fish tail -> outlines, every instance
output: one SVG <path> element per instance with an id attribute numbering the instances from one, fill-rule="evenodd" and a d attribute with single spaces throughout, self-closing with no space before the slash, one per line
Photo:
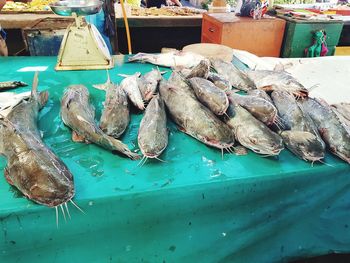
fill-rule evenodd
<path id="1" fill-rule="evenodd" d="M 39 99 L 40 109 L 44 107 L 46 104 L 48 100 L 49 95 L 48 91 L 42 91 L 44 92 L 40 92 L 39 97 Z"/>
<path id="2" fill-rule="evenodd" d="M 105 134 L 102 134 L 100 140 L 101 143 L 108 148 L 113 151 L 116 151 L 121 153 L 125 155 L 131 159 L 136 160 L 136 159 L 140 159 L 140 156 L 129 149 L 128 146 L 119 140 L 116 139 Z"/>
<path id="3" fill-rule="evenodd" d="M 128 59 L 129 62 L 138 61 L 144 61 L 149 54 L 140 52 L 141 53 L 138 53 Z"/>

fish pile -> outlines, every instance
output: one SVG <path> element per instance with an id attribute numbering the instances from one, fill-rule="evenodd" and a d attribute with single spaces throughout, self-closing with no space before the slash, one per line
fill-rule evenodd
<path id="1" fill-rule="evenodd" d="M 241 70 L 231 63 L 218 59 L 208 59 L 190 52 L 172 51 L 167 53 L 155 54 L 139 53 L 129 59 L 130 62 L 145 62 L 172 68 L 173 72 L 168 80 L 162 79 L 159 86 L 159 93 L 165 104 L 169 115 L 182 131 L 210 146 L 230 151 L 235 150 L 238 144 L 256 153 L 266 156 L 277 156 L 285 147 L 301 159 L 313 163 L 324 159 L 326 149 L 346 162 L 350 163 L 350 104 L 342 103 L 331 106 L 317 98 L 309 98 L 309 90 L 290 74 L 281 70 Z"/>
<path id="2" fill-rule="evenodd" d="M 95 109 L 89 101 L 90 95 L 88 88 L 83 85 L 71 85 L 66 88 L 61 100 L 61 116 L 63 123 L 72 130 L 72 140 L 78 142 L 93 143 L 109 151 L 119 153 L 133 160 L 140 159 L 140 155 L 131 150 L 120 139 L 127 129 L 130 119 L 131 107 L 144 112 L 138 131 L 138 145 L 142 158 L 139 164 L 143 165 L 149 158 L 162 161 L 161 156 L 168 144 L 167 118 L 170 118 L 182 132 L 211 147 L 230 153 L 245 154 L 250 150 L 263 156 L 278 156 L 285 147 L 302 160 L 313 163 L 323 161 L 327 149 L 345 162 L 350 163 L 350 103 L 330 105 L 319 99 L 308 97 L 308 90 L 291 75 L 283 71 L 249 70 L 243 71 L 232 64 L 219 59 L 208 59 L 192 53 L 172 51 L 168 53 L 158 55 L 141 53 L 131 57 L 129 61 L 141 61 L 174 68 L 167 81 L 157 67 L 146 74 L 121 75 L 123 79 L 118 85 L 112 82 L 107 71 L 107 82 L 93 87 L 106 91 L 100 121 L 95 121 Z M 75 192 L 73 176 L 66 166 L 43 142 L 38 127 L 38 113 L 45 105 L 48 99 L 48 92 L 37 92 L 38 80 L 35 74 L 31 93 L 12 94 L 3 92 L 0 97 L 0 151 L 7 159 L 7 165 L 4 173 L 7 181 L 16 187 L 28 198 L 40 204 L 56 208 L 56 218 L 59 206 L 64 216 L 64 206 L 69 216 L 67 203 L 70 202 L 79 209 L 72 200 Z M 2 86 L 8 88 L 25 85 L 21 83 L 8 82 Z"/>

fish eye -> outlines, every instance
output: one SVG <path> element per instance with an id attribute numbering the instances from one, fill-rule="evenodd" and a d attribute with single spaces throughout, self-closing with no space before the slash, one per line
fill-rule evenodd
<path id="1" fill-rule="evenodd" d="M 255 138 L 249 138 L 250 142 L 254 144 L 257 144 L 258 140 Z"/>

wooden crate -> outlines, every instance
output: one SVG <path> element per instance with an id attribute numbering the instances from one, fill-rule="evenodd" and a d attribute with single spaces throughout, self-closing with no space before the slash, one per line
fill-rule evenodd
<path id="1" fill-rule="evenodd" d="M 246 17 L 238 17 L 233 13 L 212 13 L 203 15 L 201 41 L 205 43 L 211 43 L 222 44 L 237 49 L 245 50 L 259 56 L 279 57 L 284 33 L 285 21 L 277 18 L 265 18 L 258 20 Z"/>

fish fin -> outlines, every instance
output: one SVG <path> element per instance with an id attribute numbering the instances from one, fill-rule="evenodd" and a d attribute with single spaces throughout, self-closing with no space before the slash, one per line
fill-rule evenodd
<path id="1" fill-rule="evenodd" d="M 4 169 L 4 175 L 6 180 L 10 185 L 14 185 L 13 181 L 10 179 L 10 176 L 9 171 L 7 165 Z"/>
<path id="2" fill-rule="evenodd" d="M 109 71 L 110 70 L 106 69 L 107 77 L 107 81 L 105 82 L 109 84 L 112 83 L 110 77 Z"/>
<path id="3" fill-rule="evenodd" d="M 318 130 L 320 131 L 319 132 L 321 136 L 322 137 L 326 136 L 327 132 L 328 132 L 326 128 L 322 128 Z"/>
<path id="4" fill-rule="evenodd" d="M 106 91 L 106 83 L 102 83 L 104 84 L 96 84 L 92 85 L 93 87 L 97 89 Z"/>
<path id="5" fill-rule="evenodd" d="M 73 129 L 72 134 L 72 141 L 77 142 L 83 142 L 87 141 L 84 139 L 86 138 L 80 135 L 75 131 Z"/>
<path id="6" fill-rule="evenodd" d="M 107 88 L 106 88 L 108 84 L 112 84 L 112 82 L 110 78 L 109 70 L 108 69 L 106 70 L 107 74 L 107 79 L 105 83 L 100 84 L 96 84 L 92 85 L 93 87 L 97 89 L 106 91 Z"/>
<path id="7" fill-rule="evenodd" d="M 14 126 L 6 116 L 7 115 L 2 115 L 1 111 L 0 114 L 0 125 L 7 126 L 5 127 L 12 129 L 15 133 L 17 130 L 15 126 Z"/>
<path id="8" fill-rule="evenodd" d="M 180 130 L 182 132 L 187 133 L 185 129 L 185 128 L 178 126 L 178 130 Z"/>
<path id="9" fill-rule="evenodd" d="M 40 108 L 41 109 L 45 106 L 48 100 L 49 96 L 49 95 L 48 91 L 42 91 L 44 92 L 40 92 L 39 96 L 39 100 Z"/>
<path id="10" fill-rule="evenodd" d="M 119 74 L 117 75 L 125 78 L 130 77 L 133 75 L 123 74 Z"/>
<path id="11" fill-rule="evenodd" d="M 138 53 L 133 56 L 128 58 L 128 62 L 138 61 L 143 62 L 145 60 L 145 56 L 149 56 L 150 54 L 139 52 L 141 53 Z"/>
<path id="12" fill-rule="evenodd" d="M 125 78 L 134 76 L 139 77 L 141 76 L 141 73 L 140 72 L 136 72 L 136 73 L 130 75 L 126 74 L 119 74 L 117 75 Z"/>
<path id="13" fill-rule="evenodd" d="M 273 85 L 267 85 L 269 86 L 265 86 L 258 88 L 260 89 L 266 91 L 264 92 L 269 92 L 274 90 Z"/>
<path id="14" fill-rule="evenodd" d="M 38 74 L 39 74 L 37 70 L 34 75 L 33 83 L 32 86 L 31 97 L 33 98 L 37 98 L 38 94 Z"/>

